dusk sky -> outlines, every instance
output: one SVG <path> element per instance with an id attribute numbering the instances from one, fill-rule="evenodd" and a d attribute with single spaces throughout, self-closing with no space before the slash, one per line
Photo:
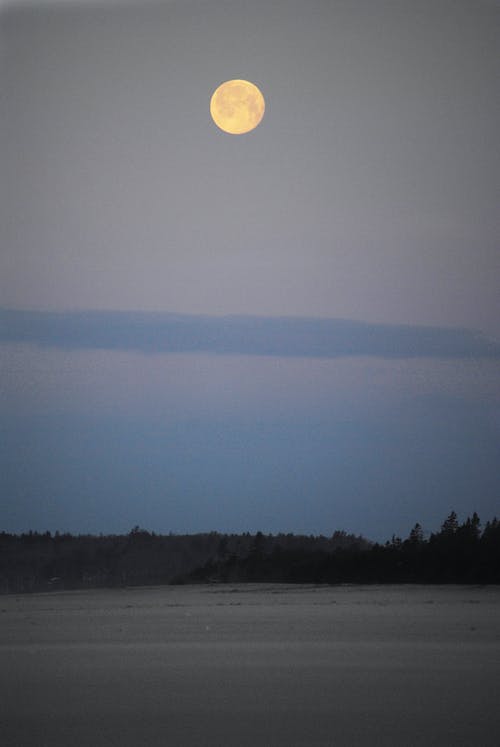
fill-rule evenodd
<path id="1" fill-rule="evenodd" d="M 162 2 L 19 2 L 0 6 L 0 140 L 0 531 L 128 532 L 135 524 L 157 532 L 250 531 L 328 534 L 339 528 L 381 541 L 407 532 L 419 520 L 427 533 L 436 530 L 452 508 L 463 518 L 476 510 L 484 520 L 500 515 L 500 252 L 498 133 L 500 129 L 498 33 L 500 3 L 493 0 L 226 0 L 166 0 Z M 241 77 L 259 85 L 267 106 L 261 125 L 245 135 L 228 135 L 210 118 L 210 96 L 222 81 Z"/>

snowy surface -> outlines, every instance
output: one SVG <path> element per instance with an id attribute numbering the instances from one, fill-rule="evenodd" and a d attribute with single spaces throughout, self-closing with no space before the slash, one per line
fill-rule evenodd
<path id="1" fill-rule="evenodd" d="M 496 747 L 500 730 L 500 587 L 357 586 L 325 587 L 253 584 L 99 590 L 0 597 L 0 730 L 2 747 L 170 747 L 294 747 L 421 746 L 432 747 Z"/>

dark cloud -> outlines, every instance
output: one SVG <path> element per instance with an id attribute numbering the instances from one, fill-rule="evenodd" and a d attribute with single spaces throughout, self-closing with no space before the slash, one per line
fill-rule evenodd
<path id="1" fill-rule="evenodd" d="M 182 315 L 173 313 L 100 311 L 50 312 L 2 309 L 0 313 L 0 341 L 7 343 L 27 343 L 62 349 L 92 349 L 131 350 L 149 353 L 205 352 L 226 355 L 246 355 L 331 358 L 350 356 L 371 356 L 387 358 L 500 358 L 500 344 L 487 339 L 477 332 L 460 328 L 380 324 L 341 319 L 291 317 Z"/>

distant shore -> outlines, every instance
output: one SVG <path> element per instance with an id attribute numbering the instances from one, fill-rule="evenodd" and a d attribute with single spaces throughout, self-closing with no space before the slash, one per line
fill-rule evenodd
<path id="1" fill-rule="evenodd" d="M 384 544 L 373 543 L 363 537 L 336 530 L 330 537 L 287 534 L 267 535 L 262 533 L 224 534 L 216 532 L 188 535 L 162 535 L 134 527 L 129 534 L 97 536 L 31 532 L 19 535 L 0 533 L 0 594 L 72 589 L 103 588 L 168 584 L 267 582 L 327 584 L 334 585 L 345 583 L 370 584 L 418 583 L 429 584 L 500 584 L 500 522 L 495 517 L 483 526 L 476 512 L 460 524 L 452 511 L 437 532 L 425 538 L 421 527 L 417 522 L 405 540 L 395 536 Z"/>

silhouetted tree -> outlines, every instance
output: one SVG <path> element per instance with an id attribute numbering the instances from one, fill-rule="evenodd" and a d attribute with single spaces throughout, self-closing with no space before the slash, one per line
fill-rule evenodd
<path id="1" fill-rule="evenodd" d="M 441 527 L 441 533 L 443 536 L 450 537 L 456 534 L 458 528 L 458 524 L 457 515 L 455 511 L 451 511 L 451 512 L 443 523 Z"/>
<path id="2" fill-rule="evenodd" d="M 421 525 L 417 522 L 412 529 L 409 536 L 409 543 L 412 545 L 420 545 L 423 543 L 424 539 L 423 531 Z"/>

